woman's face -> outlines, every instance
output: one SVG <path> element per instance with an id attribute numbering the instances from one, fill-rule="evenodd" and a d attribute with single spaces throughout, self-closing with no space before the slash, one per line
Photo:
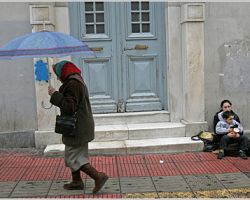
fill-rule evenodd
<path id="1" fill-rule="evenodd" d="M 224 102 L 222 109 L 224 112 L 227 111 L 231 111 L 232 109 L 232 105 L 230 105 L 227 101 L 225 104 Z"/>

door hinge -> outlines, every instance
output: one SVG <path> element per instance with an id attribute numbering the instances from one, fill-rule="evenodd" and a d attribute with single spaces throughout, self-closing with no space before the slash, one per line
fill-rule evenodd
<path id="1" fill-rule="evenodd" d="M 124 99 L 119 99 L 117 105 L 117 111 L 118 113 L 122 113 L 125 112 L 125 106 Z"/>

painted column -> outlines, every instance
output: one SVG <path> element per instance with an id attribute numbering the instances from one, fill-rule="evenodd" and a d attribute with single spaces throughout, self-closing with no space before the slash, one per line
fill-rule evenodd
<path id="1" fill-rule="evenodd" d="M 187 125 L 186 134 L 188 136 L 195 134 L 201 130 L 207 129 L 207 122 L 205 122 L 205 96 L 204 73 L 204 32 L 205 10 L 205 3 L 185 3 L 181 5 L 181 15 L 182 49 L 182 57 L 183 79 L 183 95 L 184 99 L 183 106 L 183 122 Z"/>
<path id="2" fill-rule="evenodd" d="M 47 59 L 34 59 L 35 75 L 36 98 L 37 104 L 37 117 L 38 129 L 35 133 L 35 139 L 36 147 L 43 147 L 49 144 L 61 143 L 61 136 L 54 133 L 55 119 L 59 109 L 54 106 L 49 109 L 44 109 L 43 106 L 48 107 L 51 105 L 49 101 L 50 97 L 48 94 L 48 79 L 44 76 L 45 72 L 44 70 L 36 70 L 41 69 L 41 65 L 44 69 L 44 67 L 47 63 Z M 32 26 L 32 31 L 35 32 L 43 30 L 45 25 L 46 30 L 62 32 L 69 33 L 68 10 L 67 3 L 36 3 L 31 5 L 30 6 L 30 22 Z M 51 85 L 57 89 L 60 85 L 55 76 L 54 73 L 51 73 Z M 58 59 L 53 59 L 49 58 L 49 67 L 50 73 L 52 70 L 52 64 L 60 60 Z"/>

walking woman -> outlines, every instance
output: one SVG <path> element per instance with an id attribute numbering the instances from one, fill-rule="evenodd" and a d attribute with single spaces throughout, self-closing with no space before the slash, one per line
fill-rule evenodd
<path id="1" fill-rule="evenodd" d="M 98 192 L 106 182 L 108 178 L 106 174 L 102 172 L 98 172 L 89 162 L 88 155 L 88 143 L 94 139 L 94 121 L 90 104 L 88 90 L 81 75 L 80 69 L 75 66 L 72 62 L 66 61 L 62 61 L 54 65 L 53 64 L 53 69 L 58 79 L 61 81 L 62 85 L 57 92 L 53 87 L 49 86 L 48 89 L 48 93 L 51 97 L 50 102 L 54 105 L 60 108 L 61 114 L 66 114 L 71 115 L 77 111 L 77 122 L 76 129 L 74 132 L 74 137 L 70 136 L 71 137 L 62 136 L 62 140 L 65 145 L 65 165 L 70 168 L 72 175 L 72 182 L 64 185 L 64 189 L 71 190 L 84 190 L 84 185 L 80 173 L 81 171 L 85 173 L 91 177 L 95 182 L 95 186 L 93 190 L 94 194 Z"/>

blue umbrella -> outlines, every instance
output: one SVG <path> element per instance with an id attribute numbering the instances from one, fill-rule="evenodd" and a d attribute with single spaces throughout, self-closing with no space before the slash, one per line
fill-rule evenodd
<path id="1" fill-rule="evenodd" d="M 32 33 L 17 37 L 9 42 L 0 49 L 0 59 L 6 59 L 29 58 L 34 58 L 47 57 L 47 63 L 48 61 L 48 57 L 61 57 L 79 54 L 80 55 L 86 55 L 95 57 L 95 53 L 84 43 L 69 35 L 63 33 L 57 32 L 52 32 L 45 30 L 41 31 Z M 47 68 L 47 77 L 51 77 L 49 71 Z M 50 78 L 48 78 L 49 85 L 51 85 Z M 39 70 L 43 70 L 44 72 L 44 68 L 39 68 Z M 44 107 L 43 102 L 42 103 L 42 107 Z"/>
<path id="2" fill-rule="evenodd" d="M 44 30 L 44 31 L 27 34 L 16 38 L 9 42 L 4 46 L 0 50 L 0 59 L 8 59 L 25 58 L 48 57 L 60 57 L 79 54 L 86 55 L 95 55 L 86 44 L 69 35 L 63 33 L 57 32 L 52 32 Z"/>

